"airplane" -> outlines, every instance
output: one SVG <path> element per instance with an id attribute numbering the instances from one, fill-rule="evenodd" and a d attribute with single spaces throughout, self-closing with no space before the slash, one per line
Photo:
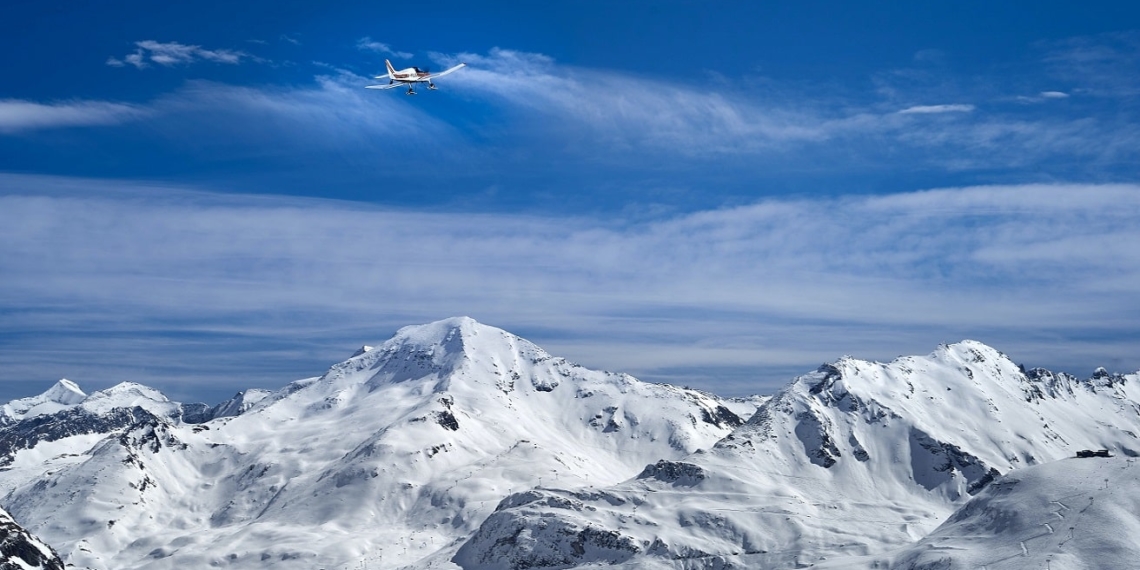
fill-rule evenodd
<path id="1" fill-rule="evenodd" d="M 385 64 L 389 73 L 379 76 L 374 79 L 389 79 L 389 83 L 385 85 L 370 85 L 365 88 L 372 89 L 387 90 L 406 85 L 408 87 L 406 95 L 416 95 L 415 84 L 427 82 L 429 91 L 437 89 L 432 80 L 452 73 L 466 66 L 464 62 L 439 73 L 433 73 L 418 67 L 407 68 L 399 71 L 395 70 L 390 61 L 386 59 Z"/>

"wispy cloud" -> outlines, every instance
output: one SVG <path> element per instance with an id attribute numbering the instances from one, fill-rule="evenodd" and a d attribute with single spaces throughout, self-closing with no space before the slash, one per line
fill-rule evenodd
<path id="1" fill-rule="evenodd" d="M 272 156 L 263 145 L 304 153 L 304 146 L 334 144 L 359 155 L 387 157 L 405 152 L 406 142 L 430 144 L 420 131 L 449 132 L 446 142 L 433 148 L 460 161 L 436 172 L 456 172 L 485 163 L 488 156 L 501 163 L 533 165 L 553 156 L 576 172 L 683 165 L 720 171 L 724 167 L 763 172 L 892 169 L 901 161 L 918 168 L 963 172 L 1001 168 L 1030 169 L 1043 180 L 1055 171 L 1082 172 L 1084 179 L 1113 180 L 1116 172 L 1140 159 L 1140 131 L 1129 113 L 1113 113 L 1111 119 L 1087 108 L 1069 113 L 1083 97 L 1062 105 L 1009 105 L 1016 95 L 986 93 L 950 86 L 936 77 L 938 70 L 923 70 L 920 76 L 895 73 L 879 91 L 853 96 L 818 86 L 810 88 L 765 84 L 761 90 L 746 81 L 705 86 L 608 70 L 570 67 L 542 54 L 496 49 L 483 54 L 430 55 L 442 65 L 465 61 L 470 67 L 439 82 L 452 113 L 444 116 L 385 93 L 364 92 L 368 79 L 340 69 L 324 72 L 309 85 L 240 86 L 197 82 L 133 108 L 149 112 L 158 133 L 180 133 L 171 141 L 187 141 L 196 133 L 213 141 L 228 141 L 228 150 Z M 224 50 L 206 50 L 197 46 L 141 42 L 133 64 L 121 59 L 123 65 L 173 65 L 195 61 L 244 61 L 244 56 L 223 56 Z M 1059 101 L 1072 90 L 1065 81 L 1049 81 L 1052 88 L 1032 97 L 1034 102 Z M 392 115 L 405 115 L 426 128 L 406 129 L 398 138 Z M 361 49 L 393 51 L 392 47 L 365 37 L 358 42 Z M 965 101 L 987 101 L 984 114 Z M 257 148 L 239 149 L 240 141 L 255 141 Z"/>
<path id="2" fill-rule="evenodd" d="M 1140 155 L 1131 145 L 1139 132 L 1131 122 L 1097 121 L 1086 116 L 1054 115 L 1019 115 L 1016 108 L 1001 107 L 979 114 L 970 102 L 903 106 L 901 110 L 892 102 L 914 98 L 922 89 L 891 88 L 882 101 L 851 99 L 821 88 L 809 93 L 800 90 L 769 88 L 760 94 L 723 86 L 711 90 L 681 83 L 600 70 L 563 66 L 545 55 L 495 49 L 486 54 L 433 55 L 443 65 L 465 60 L 472 67 L 447 79 L 467 96 L 501 102 L 515 112 L 528 114 L 528 129 L 550 129 L 543 134 L 567 141 L 566 146 L 610 158 L 662 153 L 709 160 L 749 157 L 762 160 L 766 169 L 788 167 L 826 169 L 835 164 L 887 167 L 905 155 L 909 163 L 955 171 L 997 168 L 1022 168 L 1030 164 L 1065 164 L 1078 169 L 1084 164 L 1097 164 L 1097 173 L 1106 171 L 1106 165 L 1122 165 Z"/>
<path id="3" fill-rule="evenodd" d="M 938 342 L 976 336 L 1027 363 L 1085 369 L 1097 364 L 1135 368 L 1136 281 L 1140 279 L 1140 226 L 1140 186 L 1052 185 L 960 188 L 875 197 L 775 200 L 633 224 L 614 219 L 394 211 L 351 203 L 266 197 L 227 196 L 137 184 L 10 176 L 1 178 L 0 221 L 10 236 L 0 251 L 0 307 L 6 314 L 0 333 L 39 346 L 44 358 L 32 368 L 16 368 L 18 347 L 0 359 L 1 376 L 56 375 L 101 336 L 133 342 L 177 342 L 183 334 L 209 345 L 209 354 L 167 350 L 162 357 L 176 370 L 192 370 L 191 360 L 217 358 L 240 362 L 234 351 L 294 346 L 312 371 L 360 343 L 379 341 L 398 326 L 462 313 L 518 332 L 586 364 L 663 379 L 684 368 L 697 386 L 738 393 L 759 390 L 846 352 L 874 359 L 929 350 Z M 109 351 L 87 374 L 152 381 Z M 227 389 L 266 375 L 256 363 L 227 374 Z M 730 386 L 692 372 L 703 367 L 742 381 Z M 43 352 L 48 337 L 60 348 Z M 1108 339 L 1090 347 L 1086 338 Z"/>
<path id="4" fill-rule="evenodd" d="M 107 66 L 122 67 L 130 65 L 140 69 L 149 67 L 153 64 L 169 67 L 180 65 L 186 65 L 200 61 L 237 65 L 244 60 L 258 59 L 245 52 L 237 50 L 221 49 L 207 49 L 197 45 L 189 45 L 176 42 L 159 42 L 151 40 L 135 42 L 137 49 L 132 53 L 126 55 L 121 58 L 111 56 L 106 62 Z"/>
<path id="5" fill-rule="evenodd" d="M 1021 103 L 1041 103 L 1051 101 L 1061 100 L 1070 98 L 1070 94 L 1060 91 L 1043 91 L 1033 96 L 1017 96 L 1016 100 Z"/>
<path id="6" fill-rule="evenodd" d="M 1088 36 L 1075 37 L 1060 41 L 1042 43 L 1038 46 L 1046 50 L 1045 61 L 1050 67 L 1055 77 L 1070 82 L 1083 91 L 1095 96 L 1130 98 L 1140 94 L 1140 31 L 1132 30 Z"/>
<path id="7" fill-rule="evenodd" d="M 151 111 L 142 106 L 102 101 L 76 101 L 49 103 L 42 103 L 12 99 L 2 99 L 0 103 L 0 133 L 11 134 L 41 129 L 69 127 L 98 126 L 113 125 L 136 120 L 151 115 Z"/>
<path id="8" fill-rule="evenodd" d="M 470 68 L 447 79 L 484 97 L 489 96 L 509 103 L 513 108 L 557 116 L 557 128 L 574 136 L 589 132 L 592 142 L 604 142 L 606 146 L 666 149 L 687 154 L 737 154 L 773 149 L 783 144 L 823 140 L 852 125 L 851 117 L 823 118 L 811 111 L 758 105 L 728 94 L 597 69 L 579 69 L 558 65 L 549 56 L 495 48 L 486 55 L 465 53 L 454 56 L 432 55 L 441 64 L 449 65 L 461 61 L 468 63 Z"/>
<path id="9" fill-rule="evenodd" d="M 407 52 L 392 49 L 389 44 L 375 41 L 366 36 L 357 41 L 357 48 L 363 51 L 367 51 L 384 54 L 403 59 L 408 59 L 414 56 L 414 54 Z"/>
<path id="10" fill-rule="evenodd" d="M 443 177 L 447 173 L 484 172 L 489 161 L 525 170 L 537 164 L 556 163 L 573 172 L 594 173 L 609 180 L 616 171 L 644 172 L 646 168 L 706 168 L 713 172 L 841 172 L 893 169 L 902 161 L 914 167 L 952 173 L 1019 168 L 1031 173 L 1020 180 L 1047 179 L 1055 172 L 1081 172 L 1083 179 L 1114 180 L 1118 171 L 1140 159 L 1140 133 L 1128 113 L 1114 113 L 1111 121 L 1092 112 L 1067 112 L 1073 105 L 1007 105 L 1015 96 L 991 97 L 984 114 L 967 102 L 915 105 L 934 96 L 899 83 L 883 94 L 869 93 L 861 101 L 820 88 L 808 90 L 768 85 L 760 92 L 727 84 L 710 89 L 669 80 L 563 65 L 543 54 L 494 49 L 485 54 L 431 55 L 442 66 L 464 60 L 470 67 L 441 81 L 442 92 L 431 96 L 446 99 L 453 113 L 443 115 L 392 94 L 364 91 L 369 79 L 333 66 L 308 85 L 239 86 L 195 81 L 146 103 L 130 106 L 150 119 L 145 137 L 167 134 L 165 144 L 192 146 L 195 154 L 222 153 L 228 161 L 235 155 L 281 156 L 284 163 L 311 159 L 313 150 L 335 147 L 381 169 L 409 156 L 409 148 L 431 148 L 432 171 Z M 1062 85 L 1034 96 L 1041 101 L 1061 101 Z M 969 101 L 969 92 L 952 92 L 950 101 Z M 417 129 L 401 127 L 396 115 L 415 122 Z M 173 53 L 196 54 L 190 45 Z M 208 145 L 191 145 L 198 139 L 213 141 Z M 129 112 L 109 115 L 126 121 Z"/>
<path id="11" fill-rule="evenodd" d="M 930 114 L 953 113 L 966 113 L 974 111 L 976 106 L 969 104 L 940 104 L 938 105 L 922 105 L 912 106 L 898 111 L 899 114 Z"/>
<path id="12" fill-rule="evenodd" d="M 315 85 L 285 90 L 273 90 L 201 81 L 188 82 L 182 89 L 155 100 L 149 106 L 159 113 L 169 116 L 192 115 L 207 119 L 198 128 L 205 131 L 217 129 L 228 131 L 235 120 L 252 140 L 260 140 L 256 133 L 272 132 L 274 136 L 289 136 L 292 142 L 306 145 L 320 145 L 330 141 L 339 141 L 338 146 L 360 144 L 381 135 L 404 134 L 402 145 L 428 136 L 439 135 L 444 123 L 415 108 L 410 108 L 401 100 L 389 97 L 378 97 L 375 93 L 361 88 L 368 80 L 336 69 L 333 74 L 316 77 Z M 414 120 L 417 128 L 412 132 L 391 119 L 398 114 Z M 275 121 L 249 121 L 250 116 L 274 117 Z M 248 132 L 252 126 L 256 132 Z"/>
<path id="13" fill-rule="evenodd" d="M 322 148 L 353 148 L 360 152 L 376 152 L 376 144 L 387 145 L 384 137 L 400 134 L 400 147 L 409 150 L 421 149 L 421 142 L 448 137 L 446 123 L 397 98 L 383 97 L 362 88 L 369 80 L 340 69 L 329 69 L 329 73 L 315 77 L 312 85 L 285 89 L 246 87 L 200 80 L 186 82 L 181 88 L 140 104 L 92 101 L 46 103 L 18 100 L 0 100 L 0 133 L 14 133 L 39 129 L 76 126 L 113 125 L 146 119 L 150 136 L 169 136 L 170 140 L 183 142 L 204 139 L 218 139 L 230 145 L 232 152 L 247 146 L 254 152 L 262 152 L 266 145 L 312 151 Z M 415 121 L 416 129 L 410 131 L 391 119 L 397 115 Z"/>

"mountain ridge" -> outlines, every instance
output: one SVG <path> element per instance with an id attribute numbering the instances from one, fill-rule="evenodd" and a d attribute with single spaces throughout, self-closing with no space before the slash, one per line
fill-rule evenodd
<path id="1" fill-rule="evenodd" d="M 13 442 L 0 469 L 1 503 L 56 547 L 68 562 L 96 570 L 201 566 L 309 568 L 369 562 L 417 568 L 565 568 L 602 562 L 631 567 L 691 568 L 780 567 L 886 554 L 924 538 L 965 502 L 1014 469 L 1068 455 L 1075 446 L 1108 447 L 1127 455 L 1137 451 L 1138 377 L 1097 371 L 1087 381 L 1041 369 L 1023 369 L 996 350 L 972 340 L 941 346 L 928 355 L 875 363 L 845 356 L 797 378 L 768 400 L 733 400 L 675 386 L 648 384 L 624 374 L 585 369 L 506 331 L 458 317 L 400 329 L 386 342 L 360 350 L 319 377 L 300 379 L 274 391 L 246 390 L 215 406 L 180 404 L 145 386 L 126 384 L 93 394 L 54 413 L 35 414 L 0 426 L 0 443 Z"/>
<path id="2" fill-rule="evenodd" d="M 454 562 L 465 568 L 571 567 L 596 563 L 662 567 L 788 567 L 836 558 L 882 553 L 922 538 L 963 502 L 1012 469 L 1068 456 L 1081 447 L 1107 447 L 1135 456 L 1139 425 L 1137 376 L 1096 374 L 1087 381 L 1071 382 L 1068 376 L 1025 373 L 1004 355 L 974 340 L 942 346 L 926 357 L 901 357 L 887 364 L 845 357 L 798 378 L 766 402 L 749 421 L 711 447 L 604 490 L 607 499 L 582 501 L 569 491 L 545 490 L 527 500 L 506 501 L 458 552 Z M 1104 418 L 1116 419 L 1120 425 L 1105 424 Z"/>
<path id="3" fill-rule="evenodd" d="M 13 490 L 0 500 L 59 548 L 70 562 L 92 568 L 160 568 L 217 564 L 258 567 L 268 560 L 284 567 L 308 568 L 317 560 L 355 560 L 367 553 L 411 563 L 466 535 L 511 491 L 542 484 L 610 484 L 637 474 L 646 464 L 706 447 L 743 422 L 733 408 L 748 416 L 755 407 L 679 387 L 647 384 L 623 374 L 592 371 L 559 358 L 507 332 L 462 317 L 399 330 L 391 340 L 333 366 L 322 377 L 299 380 L 271 393 L 232 399 L 241 413 L 192 424 L 178 414 L 146 414 L 105 434 L 76 434 L 17 451 L 10 469 L 0 472 L 0 482 Z M 313 541 L 312 528 L 331 528 L 323 540 Z M 135 394 L 127 386 L 114 394 Z"/>

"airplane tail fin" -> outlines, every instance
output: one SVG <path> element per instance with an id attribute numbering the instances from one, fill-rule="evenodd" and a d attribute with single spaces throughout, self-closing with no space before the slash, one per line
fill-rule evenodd
<path id="1" fill-rule="evenodd" d="M 390 77 L 394 77 L 394 76 L 396 72 L 392 65 L 388 59 L 386 59 L 385 62 L 387 69 L 388 72 Z"/>

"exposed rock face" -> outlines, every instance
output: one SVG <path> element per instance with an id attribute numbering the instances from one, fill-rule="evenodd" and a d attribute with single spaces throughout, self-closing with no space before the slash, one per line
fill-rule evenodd
<path id="1" fill-rule="evenodd" d="M 683 462 L 660 460 L 655 464 L 647 466 L 637 477 L 637 479 L 655 479 L 659 481 L 681 485 L 694 485 L 708 477 L 705 470 L 698 465 Z"/>
<path id="2" fill-rule="evenodd" d="M 35 416 L 0 428 L 0 467 L 11 464 L 17 452 L 26 449 L 31 449 L 42 443 L 55 441 L 78 435 L 93 434 L 109 434 L 147 420 L 157 420 L 156 416 L 138 406 L 131 408 L 115 408 L 104 414 L 97 414 L 81 408 L 72 408 L 49 415 Z"/>
<path id="3" fill-rule="evenodd" d="M 523 570 L 531 568 L 564 568 L 588 563 L 610 565 L 628 561 L 642 550 L 634 541 L 618 532 L 591 526 L 579 526 L 565 519 L 552 519 L 547 524 L 529 525 L 523 520 L 511 517 L 499 518 L 492 514 L 485 526 L 495 527 L 493 543 L 485 543 L 489 536 L 479 533 L 460 549 L 455 560 L 465 567 L 473 566 L 490 570 Z"/>
<path id="4" fill-rule="evenodd" d="M 7 512 L 0 510 L 0 570 L 64 570 L 64 563 L 51 548 L 18 525 Z"/>

